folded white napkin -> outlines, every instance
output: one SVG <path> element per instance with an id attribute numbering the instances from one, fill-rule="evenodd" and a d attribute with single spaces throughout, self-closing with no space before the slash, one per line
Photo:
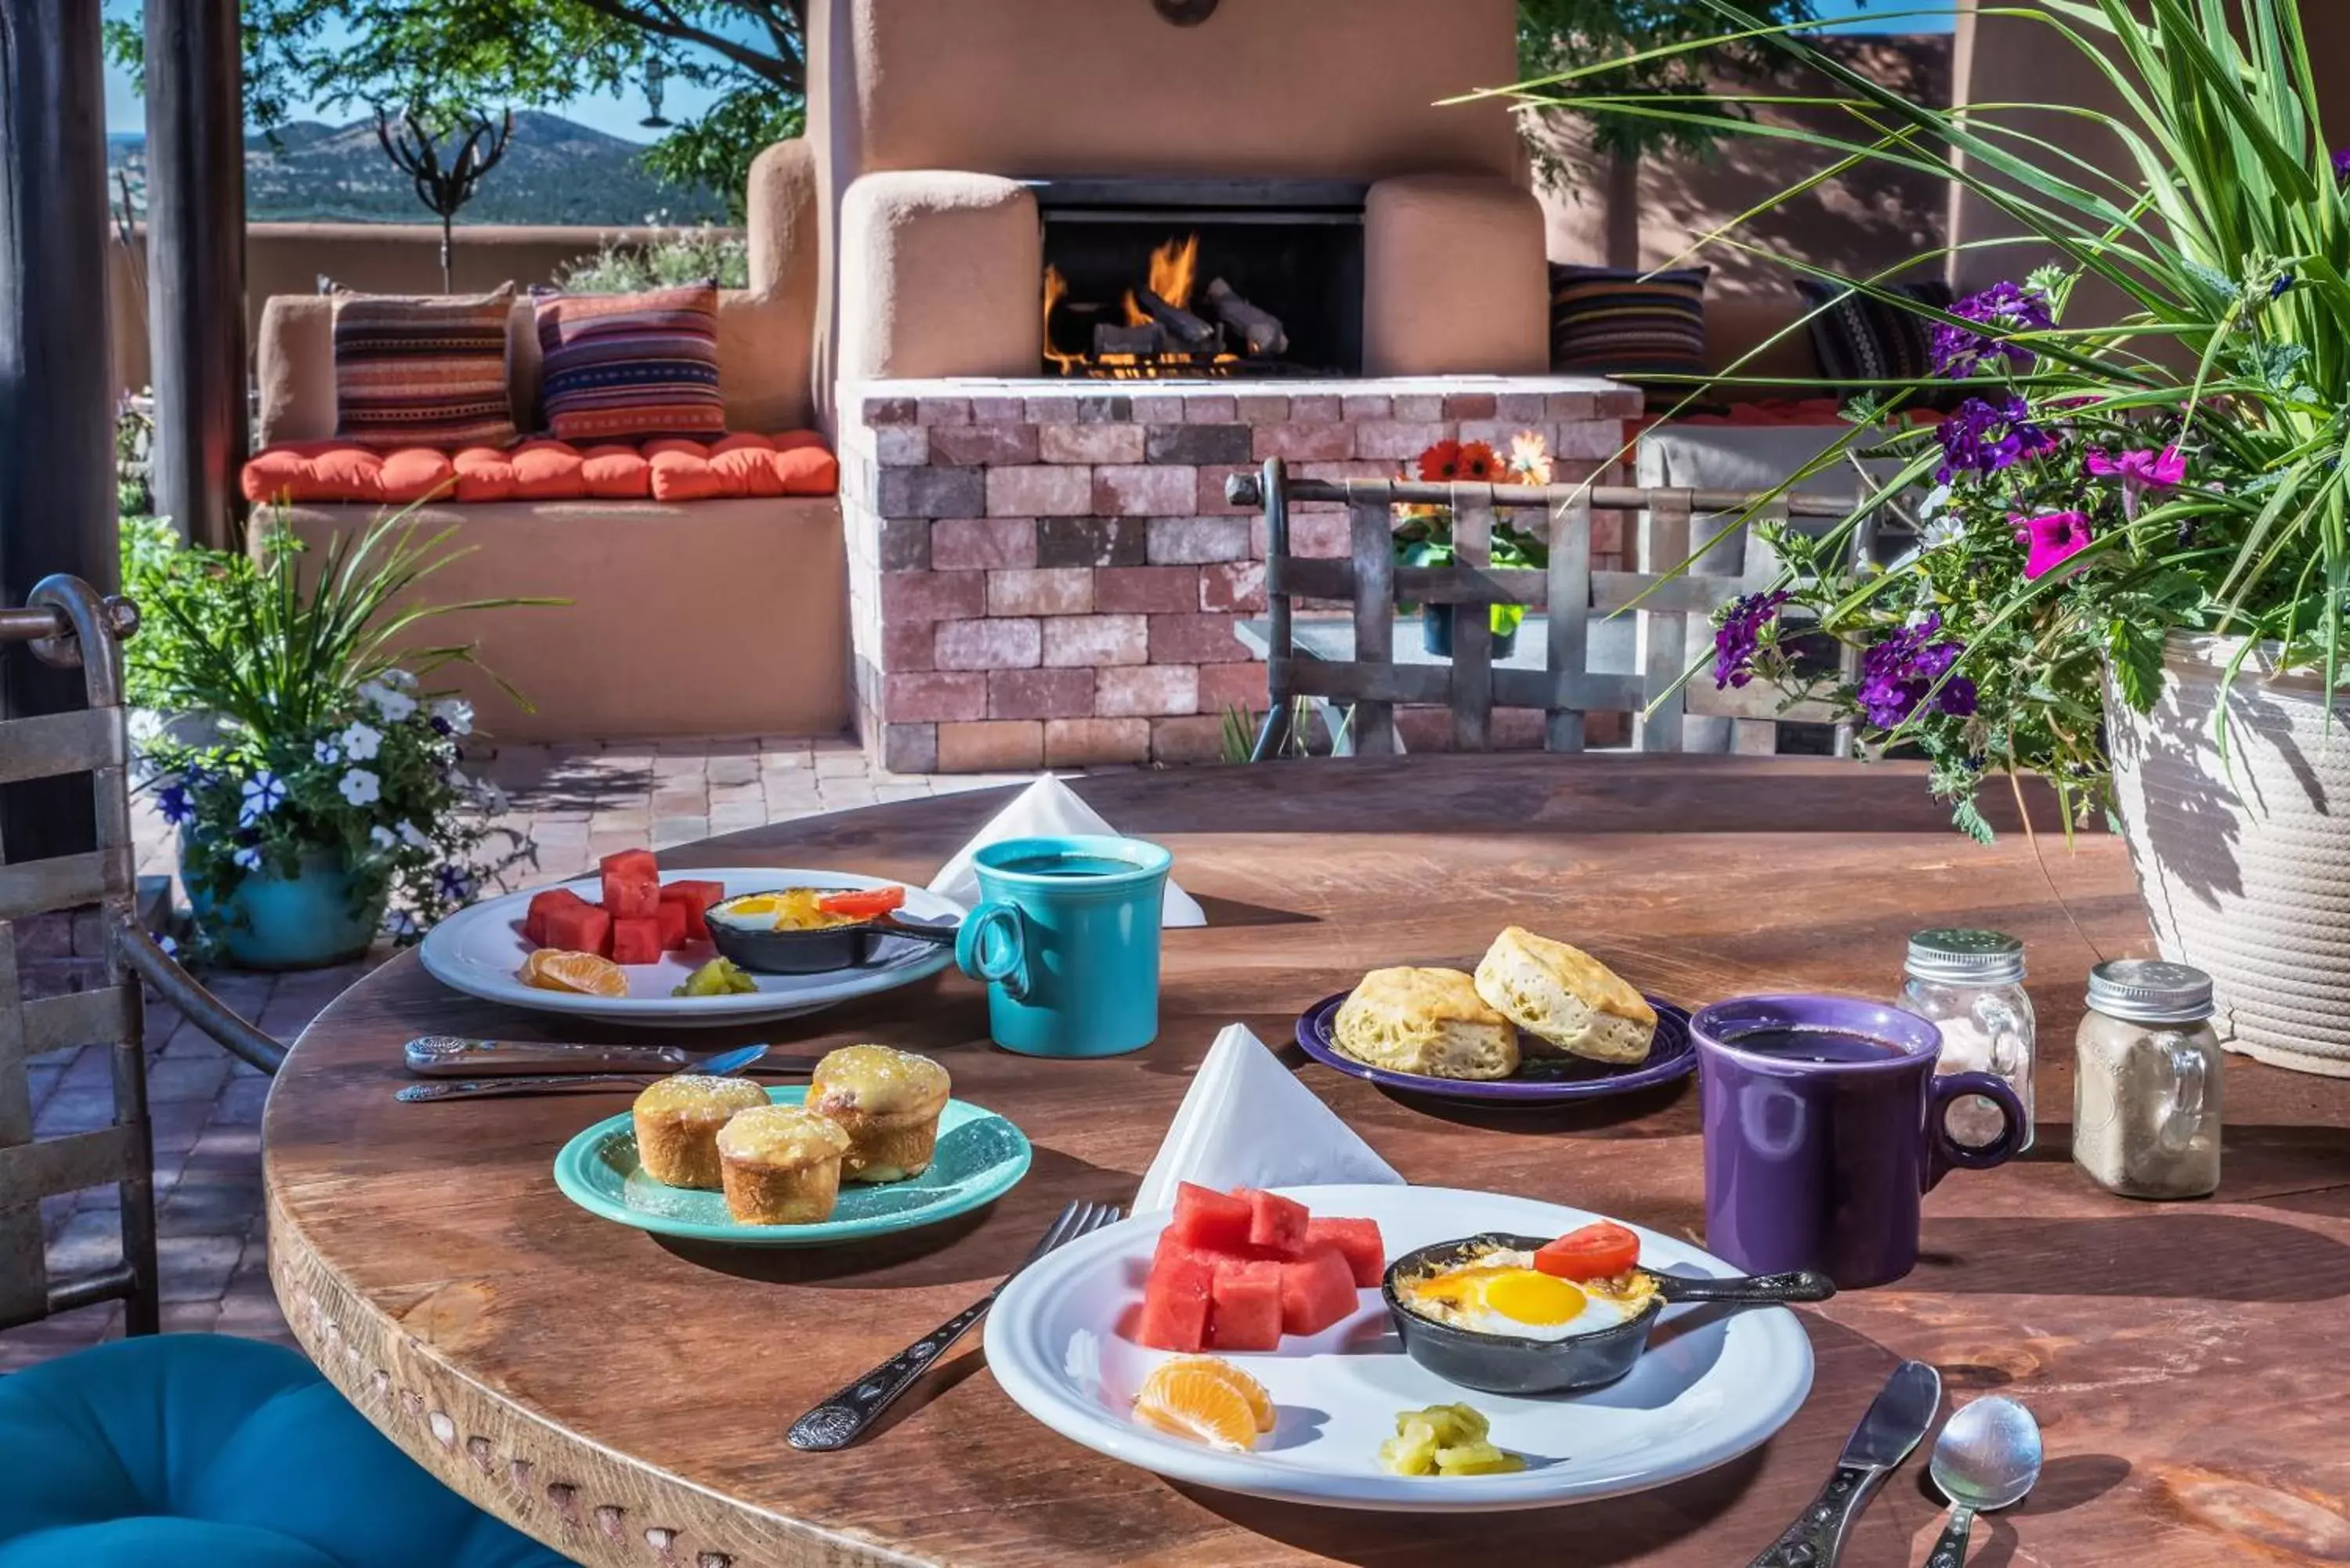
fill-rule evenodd
<path id="1" fill-rule="evenodd" d="M 1172 1208 L 1178 1184 L 1187 1180 L 1223 1191 L 1236 1186 L 1264 1187 L 1346 1184 L 1405 1185 L 1403 1178 L 1305 1085 L 1250 1029 L 1236 1023 L 1222 1031 L 1199 1069 L 1141 1184 L 1133 1207 L 1137 1214 Z"/>
<path id="2" fill-rule="evenodd" d="M 1055 776 L 1046 773 L 993 817 L 947 863 L 929 885 L 931 890 L 969 907 L 981 900 L 973 858 L 977 849 L 997 841 L 1029 836 L 1081 835 L 1118 836 L 1117 831 Z M 1207 923 L 1200 905 L 1170 877 L 1165 886 L 1162 908 L 1162 927 L 1203 927 Z"/>

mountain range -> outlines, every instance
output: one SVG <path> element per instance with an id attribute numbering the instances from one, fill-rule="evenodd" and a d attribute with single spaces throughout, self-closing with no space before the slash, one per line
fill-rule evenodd
<path id="1" fill-rule="evenodd" d="M 672 224 L 725 218 L 725 203 L 711 192 L 681 189 L 660 181 L 642 165 L 643 147 L 545 111 L 517 110 L 506 151 L 458 216 L 459 223 L 618 225 L 641 223 L 656 213 Z M 317 121 L 295 122 L 247 137 L 246 211 L 250 222 L 436 222 L 419 200 L 408 177 L 386 157 L 370 117 L 337 127 Z M 109 137 L 109 182 L 117 202 L 127 182 L 134 212 L 144 213 L 145 138 L 124 132 Z"/>

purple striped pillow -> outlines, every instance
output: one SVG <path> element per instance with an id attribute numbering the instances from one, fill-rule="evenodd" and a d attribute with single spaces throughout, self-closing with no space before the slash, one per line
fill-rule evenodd
<path id="1" fill-rule="evenodd" d="M 574 295 L 546 291 L 535 295 L 536 325 L 542 353 L 542 399 L 550 434 L 574 443 L 675 436 L 704 438 L 724 434 L 725 422 L 717 367 L 717 286 L 712 282 L 657 289 L 631 295 Z"/>
<path id="2" fill-rule="evenodd" d="M 488 294 L 470 296 L 407 296 L 339 293 L 335 297 L 332 334 L 338 439 L 375 449 L 504 447 L 518 440 L 510 401 L 506 337 L 515 293 L 511 285 Z"/>

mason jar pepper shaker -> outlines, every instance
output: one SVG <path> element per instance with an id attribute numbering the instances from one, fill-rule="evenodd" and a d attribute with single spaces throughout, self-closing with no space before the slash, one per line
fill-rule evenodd
<path id="1" fill-rule="evenodd" d="M 2120 1195 L 2151 1199 L 2202 1197 L 2215 1190 L 2220 1180 L 2222 1118 L 2222 1056 L 2211 1023 L 2212 986 L 2209 975 L 2188 965 L 2125 959 L 2099 964 L 2089 973 L 2086 1012 L 2076 1033 L 2074 1159 L 2098 1186 Z"/>
<path id="2" fill-rule="evenodd" d="M 2033 1006 L 2023 987 L 2026 971 L 2023 944 L 2012 935 L 1982 929 L 1936 929 L 1917 932 L 1908 941 L 1903 988 L 1896 1005 L 1937 1023 L 1944 1038 L 1937 1075 L 1965 1071 L 1991 1072 L 2007 1082 L 2020 1098 L 2028 1118 L 2035 1118 L 2033 1085 L 2036 1023 Z M 1997 1107 L 1981 1096 L 1970 1096 L 1950 1106 L 1948 1121 L 1952 1136 L 1970 1145 L 1987 1145 L 2001 1137 L 2005 1123 Z M 2034 1137 L 2029 1119 L 2019 1152 L 2031 1148 Z"/>

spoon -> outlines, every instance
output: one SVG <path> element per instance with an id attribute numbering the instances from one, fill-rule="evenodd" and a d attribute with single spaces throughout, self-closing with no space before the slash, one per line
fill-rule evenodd
<path id="1" fill-rule="evenodd" d="M 1952 1504 L 1947 1523 L 1928 1560 L 1927 1568 L 1963 1568 L 1970 1531 L 1976 1514 L 2004 1509 L 2023 1499 L 2039 1479 L 2043 1459 L 2041 1433 L 2034 1418 L 2022 1404 L 2002 1397 L 1987 1397 L 1962 1407 L 1950 1417 L 1937 1441 L 1929 1463 L 1929 1476 Z"/>

